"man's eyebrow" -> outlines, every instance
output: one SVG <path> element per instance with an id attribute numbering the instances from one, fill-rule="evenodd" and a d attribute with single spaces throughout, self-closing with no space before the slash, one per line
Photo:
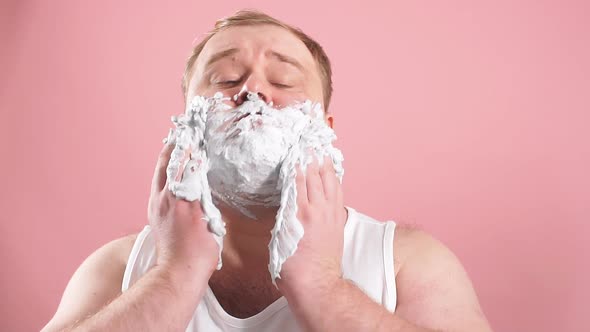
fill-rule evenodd
<path id="1" fill-rule="evenodd" d="M 302 64 L 294 58 L 280 53 L 275 51 L 269 51 L 268 55 L 269 54 L 273 57 L 274 57 L 280 61 L 288 63 L 298 68 L 300 71 L 305 72 L 305 70 Z"/>
<path id="2" fill-rule="evenodd" d="M 231 48 L 226 50 L 225 50 L 214 54 L 210 57 L 205 66 L 205 68 L 207 68 L 215 62 L 223 58 L 234 54 L 238 52 L 240 50 L 237 48 Z"/>

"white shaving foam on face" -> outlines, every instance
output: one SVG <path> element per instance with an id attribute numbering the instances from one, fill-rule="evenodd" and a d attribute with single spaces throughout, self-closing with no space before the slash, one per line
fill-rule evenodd
<path id="1" fill-rule="evenodd" d="M 298 244 L 304 233 L 303 226 L 296 216 L 297 212 L 295 179 L 297 163 L 304 172 L 307 165 L 313 161 L 313 156 L 308 151 L 313 151 L 321 166 L 325 156 L 331 157 L 338 179 L 343 181 L 342 153 L 331 144 L 336 138 L 333 131 L 325 122 L 321 104 L 307 101 L 279 109 L 274 108 L 260 99 L 257 94 L 249 93 L 247 101 L 233 109 L 222 102 L 229 99 L 218 93 L 212 98 L 196 96 L 188 106 L 185 114 L 172 118 L 177 128 L 171 135 L 176 143 L 167 171 L 169 179 L 174 179 L 180 168 L 185 169 L 182 181 L 170 181 L 169 190 L 178 197 L 191 201 L 200 198 L 209 226 L 221 248 L 225 227 L 218 209 L 213 205 L 212 195 L 252 219 L 257 218 L 248 208 L 255 207 L 279 207 L 269 246 L 270 256 L 269 269 L 273 282 L 280 274 L 282 264 L 295 253 Z M 191 159 L 182 165 L 184 153 L 188 148 L 191 152 Z"/>
<path id="2" fill-rule="evenodd" d="M 218 271 L 222 266 L 221 253 L 223 249 L 223 237 L 226 233 L 225 224 L 218 208 L 214 205 L 210 187 L 207 176 L 210 167 L 205 146 L 204 134 L 207 120 L 207 112 L 211 107 L 222 108 L 221 95 L 217 94 L 213 99 L 207 99 L 203 97 L 195 98 L 183 114 L 171 118 L 176 127 L 175 131 L 171 130 L 167 139 L 165 139 L 166 143 L 175 145 L 170 158 L 167 168 L 168 189 L 177 197 L 189 201 L 199 200 L 204 214 L 203 220 L 208 223 L 208 228 L 212 233 L 219 247 Z M 183 170 L 182 178 L 178 181 L 177 176 L 181 169 Z M 186 152 L 190 152 L 189 159 L 185 158 Z"/>

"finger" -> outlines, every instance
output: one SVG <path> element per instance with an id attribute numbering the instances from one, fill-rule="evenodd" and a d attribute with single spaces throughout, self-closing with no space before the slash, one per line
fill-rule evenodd
<path id="1" fill-rule="evenodd" d="M 172 152 L 166 168 L 166 178 L 164 186 L 164 194 L 171 197 L 178 198 L 177 195 L 184 196 L 187 184 L 184 178 L 187 174 L 185 174 L 185 170 L 187 167 L 191 154 L 189 149 L 182 150 L 177 144 Z M 171 183 L 174 183 L 174 189 L 171 189 Z M 174 193 L 170 191 L 174 190 Z"/>
<path id="2" fill-rule="evenodd" d="M 306 179 L 307 193 L 309 203 L 321 201 L 325 198 L 323 190 L 323 186 L 319 172 L 320 172 L 319 164 L 314 153 L 312 158 L 312 162 L 307 166 L 306 174 L 305 175 Z"/>
<path id="3" fill-rule="evenodd" d="M 336 181 L 336 191 L 335 189 L 336 195 L 336 201 L 338 205 L 343 205 L 344 203 L 344 195 L 342 185 L 340 182 L 341 181 Z"/>
<path id="4" fill-rule="evenodd" d="M 177 159 L 180 161 L 180 165 L 177 171 L 177 173 L 173 175 L 173 180 L 177 182 L 182 182 L 185 173 L 185 169 L 190 158 L 190 150 L 186 149 L 187 150 L 181 150 L 178 146 L 172 152 L 171 158 Z"/>
<path id="5" fill-rule="evenodd" d="M 336 179 L 335 181 L 336 181 L 334 185 L 334 191 L 336 194 L 336 204 L 339 206 L 344 206 L 344 188 L 340 179 L 336 173 L 336 167 L 334 166 L 334 175 Z M 331 164 L 334 165 L 333 163 Z"/>
<path id="6" fill-rule="evenodd" d="M 339 178 L 336 175 L 335 190 L 336 195 L 335 200 L 337 206 L 344 206 L 344 195 L 342 183 L 341 183 Z"/>
<path id="7" fill-rule="evenodd" d="M 297 162 L 295 169 L 296 167 L 296 173 L 295 182 L 297 194 L 297 199 L 296 197 L 297 205 L 301 207 L 306 206 L 308 203 L 308 198 L 307 193 L 306 182 L 304 174 L 300 164 L 298 163 Z"/>
<path id="8" fill-rule="evenodd" d="M 170 159 L 171 154 L 174 148 L 174 144 L 167 143 L 164 146 L 159 155 L 152 181 L 152 189 L 151 187 L 152 192 L 161 192 L 164 187 L 166 183 L 166 171 L 168 163 Z"/>
<path id="9" fill-rule="evenodd" d="M 322 181 L 323 187 L 323 191 L 326 199 L 331 200 L 335 199 L 337 194 L 335 189 L 337 189 L 336 184 L 338 180 L 335 173 L 333 162 L 331 157 L 326 155 L 323 160 L 323 164 L 320 170 L 320 176 Z"/>

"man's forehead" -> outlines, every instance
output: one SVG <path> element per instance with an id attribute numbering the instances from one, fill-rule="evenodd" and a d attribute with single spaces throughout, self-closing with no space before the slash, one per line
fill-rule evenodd
<path id="1" fill-rule="evenodd" d="M 207 42 L 200 55 L 197 61 L 197 65 L 200 69 L 204 69 L 205 65 L 213 58 L 225 52 L 233 54 L 248 51 L 260 52 L 267 56 L 271 56 L 284 55 L 298 62 L 308 69 L 312 69 L 314 61 L 311 54 L 303 42 L 293 34 L 285 29 L 280 27 L 268 25 L 261 25 L 257 26 L 248 26 L 232 27 L 217 33 Z M 232 48 L 236 50 L 231 52 Z M 283 60 L 278 56 L 279 60 Z"/>

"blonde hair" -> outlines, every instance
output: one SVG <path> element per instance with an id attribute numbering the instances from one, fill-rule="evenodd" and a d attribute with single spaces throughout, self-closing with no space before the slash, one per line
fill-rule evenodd
<path id="1" fill-rule="evenodd" d="M 292 26 L 282 22 L 266 14 L 256 10 L 241 10 L 230 16 L 218 20 L 212 30 L 208 32 L 203 40 L 193 48 L 192 53 L 188 59 L 182 79 L 182 88 L 183 94 L 186 99 L 189 82 L 192 75 L 193 66 L 208 40 L 217 33 L 231 27 L 242 26 L 262 25 L 267 24 L 278 26 L 290 31 L 304 43 L 314 58 L 319 69 L 319 75 L 322 82 L 322 86 L 324 98 L 324 108 L 327 112 L 333 90 L 332 85 L 332 73 L 330 61 L 320 44 L 318 43 L 298 28 Z"/>

